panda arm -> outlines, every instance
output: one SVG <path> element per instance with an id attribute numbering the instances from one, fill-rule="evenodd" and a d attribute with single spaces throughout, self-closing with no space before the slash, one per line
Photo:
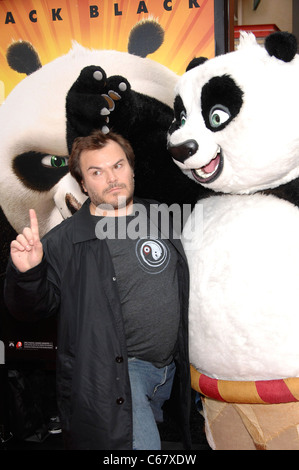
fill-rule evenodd
<path id="1" fill-rule="evenodd" d="M 264 194 L 270 194 L 274 195 L 279 198 L 282 199 L 286 200 L 298 207 L 299 207 L 299 178 L 297 178 L 287 183 L 276 188 L 268 189 L 263 191 Z"/>

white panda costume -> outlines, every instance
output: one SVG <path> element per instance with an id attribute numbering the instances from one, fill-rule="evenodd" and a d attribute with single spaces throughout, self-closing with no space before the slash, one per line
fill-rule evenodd
<path id="1" fill-rule="evenodd" d="M 182 76 L 176 88 L 175 119 L 169 131 L 168 146 L 177 164 L 186 175 L 212 191 L 210 196 L 197 202 L 203 207 L 203 219 L 195 231 L 190 218 L 185 227 L 183 237 L 190 268 L 191 283 L 189 320 L 190 356 L 193 373 L 193 387 L 208 397 L 204 399 L 208 439 L 212 448 L 285 448 L 298 449 L 299 403 L 299 138 L 298 112 L 299 106 L 299 59 L 295 37 L 287 33 L 276 33 L 268 37 L 264 48 L 258 45 L 253 35 L 243 33 L 238 50 L 210 60 L 200 60 Z M 232 429 L 228 429 L 230 422 L 235 423 Z M 221 414 L 226 415 L 221 425 Z"/>

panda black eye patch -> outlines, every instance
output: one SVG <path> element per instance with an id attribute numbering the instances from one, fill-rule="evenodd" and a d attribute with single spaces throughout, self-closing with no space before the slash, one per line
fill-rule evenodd
<path id="1" fill-rule="evenodd" d="M 186 110 L 182 99 L 180 95 L 175 96 L 174 105 L 174 115 L 175 119 L 170 127 L 169 131 L 169 134 L 171 134 L 181 127 L 182 121 L 182 115 L 186 116 Z"/>
<path id="2" fill-rule="evenodd" d="M 214 77 L 205 84 L 202 89 L 201 100 L 202 114 L 207 128 L 214 132 L 222 130 L 238 115 L 243 103 L 243 92 L 231 77 L 227 75 Z"/>
<path id="3" fill-rule="evenodd" d="M 48 191 L 64 176 L 68 173 L 68 156 L 57 156 L 39 152 L 29 151 L 15 157 L 12 164 L 13 171 L 26 187 L 32 190 L 43 192 L 44 191 Z"/>

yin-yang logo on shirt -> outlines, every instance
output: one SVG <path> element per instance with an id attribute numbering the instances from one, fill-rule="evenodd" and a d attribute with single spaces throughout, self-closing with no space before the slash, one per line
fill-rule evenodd
<path id="1" fill-rule="evenodd" d="M 142 268 L 147 272 L 153 274 L 157 274 L 163 271 L 167 266 L 169 262 L 170 256 L 170 252 L 168 247 L 164 241 L 159 239 L 146 238 L 148 239 L 139 239 L 136 244 L 136 255 L 139 262 Z"/>

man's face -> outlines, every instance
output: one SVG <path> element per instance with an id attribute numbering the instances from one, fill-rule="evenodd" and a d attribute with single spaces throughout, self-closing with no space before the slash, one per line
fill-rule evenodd
<path id="1" fill-rule="evenodd" d="M 82 152 L 80 158 L 80 164 L 83 177 L 82 184 L 84 189 L 90 197 L 93 213 L 98 206 L 105 206 L 108 211 L 112 208 L 117 209 L 121 209 L 131 204 L 133 199 L 134 185 L 134 174 L 132 169 L 123 150 L 119 144 L 111 140 L 103 148 L 95 150 L 87 150 Z"/>

